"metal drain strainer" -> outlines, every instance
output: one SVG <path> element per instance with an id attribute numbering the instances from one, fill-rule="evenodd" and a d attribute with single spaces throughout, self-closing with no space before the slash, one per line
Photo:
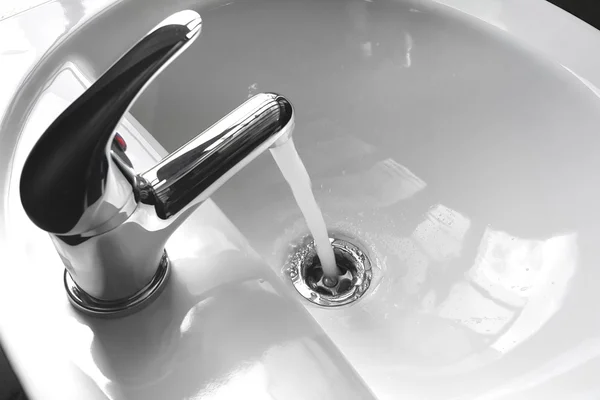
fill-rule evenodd
<path id="1" fill-rule="evenodd" d="M 346 240 L 331 237 L 330 241 L 334 251 L 336 262 L 342 274 L 334 278 L 325 277 L 316 252 L 314 242 L 310 239 L 306 240 L 296 248 L 294 252 L 288 260 L 287 272 L 293 285 L 300 295 L 310 302 L 320 306 L 329 307 L 335 307 L 349 304 L 359 299 L 368 290 L 372 277 L 371 263 L 365 252 L 356 245 Z"/>

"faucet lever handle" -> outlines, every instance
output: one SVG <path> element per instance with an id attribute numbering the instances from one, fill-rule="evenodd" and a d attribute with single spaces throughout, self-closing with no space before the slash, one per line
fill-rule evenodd
<path id="1" fill-rule="evenodd" d="M 199 34 L 201 27 L 201 18 L 195 11 L 185 10 L 172 15 L 161 22 L 136 44 L 58 117 L 41 136 L 28 157 L 23 169 L 20 184 L 20 193 L 23 206 L 30 219 L 39 227 L 49 232 L 62 235 L 80 234 L 103 224 L 111 216 L 97 210 L 104 200 L 110 175 L 110 148 L 117 124 L 134 101 L 155 76 L 188 47 Z M 126 193 L 116 189 L 118 196 L 130 196 L 132 192 Z"/>

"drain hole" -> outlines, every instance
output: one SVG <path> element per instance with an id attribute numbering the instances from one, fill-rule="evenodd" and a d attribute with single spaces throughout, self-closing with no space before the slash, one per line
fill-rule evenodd
<path id="1" fill-rule="evenodd" d="M 288 269 L 289 275 L 297 291 L 310 302 L 323 306 L 338 306 L 351 303 L 361 297 L 368 288 L 372 277 L 370 262 L 365 253 L 357 246 L 345 240 L 330 238 L 335 257 L 336 263 L 340 271 L 339 275 L 335 277 L 329 277 L 325 276 L 313 242 L 305 243 L 299 246 L 290 259 Z"/>
<path id="2" fill-rule="evenodd" d="M 336 263 L 340 271 L 339 275 L 335 277 L 329 277 L 325 276 L 319 258 L 316 254 L 308 260 L 306 267 L 302 271 L 303 277 L 310 288 L 321 294 L 333 296 L 340 294 L 345 294 L 351 290 L 357 272 L 354 260 L 348 252 L 343 252 L 338 248 L 334 248 L 334 252 Z"/>

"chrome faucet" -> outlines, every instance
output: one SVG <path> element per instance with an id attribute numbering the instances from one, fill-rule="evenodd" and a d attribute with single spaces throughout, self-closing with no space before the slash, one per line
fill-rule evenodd
<path id="1" fill-rule="evenodd" d="M 271 92 L 256 95 L 192 140 L 143 173 L 136 173 L 128 159 L 114 142 L 116 128 L 121 118 L 152 79 L 189 46 L 199 36 L 202 20 L 196 12 L 187 10 L 171 15 L 153 29 L 123 56 L 51 124 L 33 148 L 23 168 L 20 184 L 21 201 L 27 214 L 36 225 L 49 233 L 66 268 L 64 278 L 69 299 L 78 310 L 98 316 L 120 316 L 140 309 L 156 297 L 164 287 L 170 273 L 170 263 L 164 247 L 169 237 L 194 210 L 227 180 L 266 149 L 283 144 L 291 137 L 294 124 L 293 108 L 285 98 Z"/>

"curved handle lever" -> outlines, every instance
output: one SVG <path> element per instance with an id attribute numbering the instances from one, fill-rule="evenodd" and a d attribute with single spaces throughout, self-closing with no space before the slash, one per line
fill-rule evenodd
<path id="1" fill-rule="evenodd" d="M 20 193 L 23 206 L 30 219 L 40 228 L 55 234 L 80 234 L 103 224 L 109 219 L 106 214 L 94 208 L 101 204 L 106 193 L 110 162 L 110 146 L 117 124 L 136 98 L 158 73 L 187 48 L 199 34 L 201 26 L 201 18 L 195 11 L 186 10 L 172 15 L 160 23 L 135 45 L 54 121 L 37 142 L 25 163 L 20 182 Z M 93 222 L 83 227 L 77 224 L 85 218 Z"/>

